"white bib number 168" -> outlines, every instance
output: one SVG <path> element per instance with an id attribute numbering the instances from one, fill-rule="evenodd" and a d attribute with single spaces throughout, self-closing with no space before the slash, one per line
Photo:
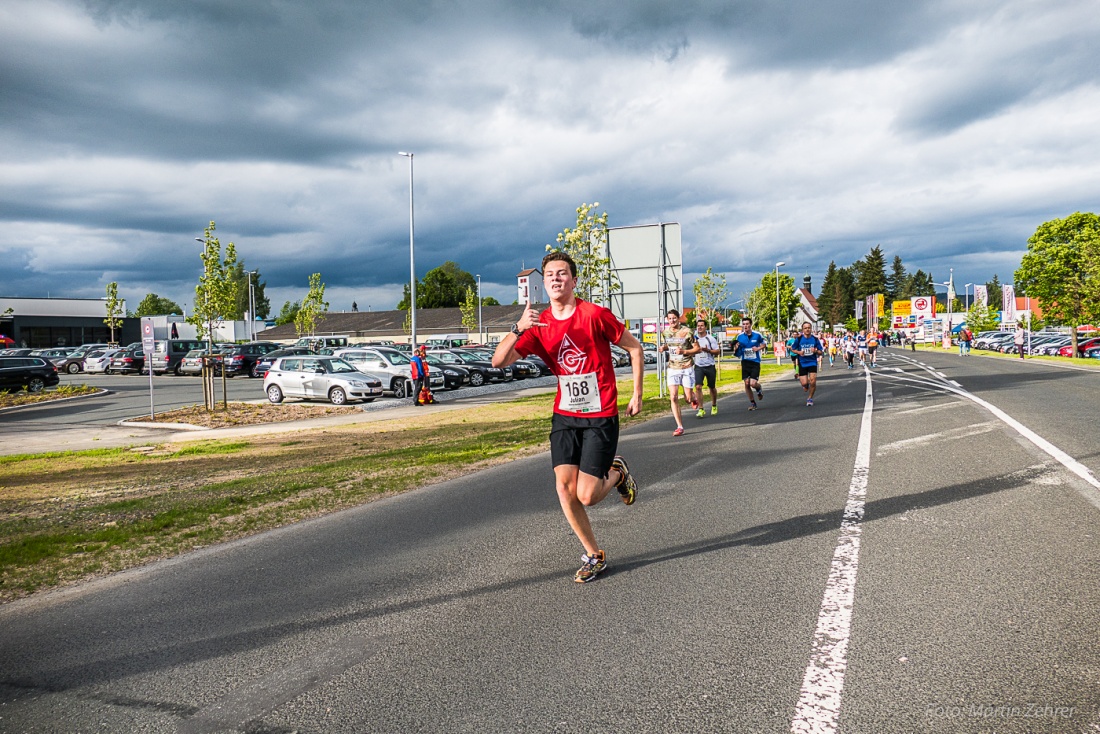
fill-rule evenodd
<path id="1" fill-rule="evenodd" d="M 599 389 L 595 372 L 582 374 L 559 376 L 560 397 L 559 408 L 564 411 L 579 413 L 586 413 L 599 412 L 602 408 L 600 400 Z"/>

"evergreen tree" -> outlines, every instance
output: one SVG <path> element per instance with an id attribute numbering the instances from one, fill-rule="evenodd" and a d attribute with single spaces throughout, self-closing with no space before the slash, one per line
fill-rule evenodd
<path id="1" fill-rule="evenodd" d="M 886 297 L 887 305 L 898 299 L 904 297 L 900 295 L 905 286 L 907 278 L 907 274 L 900 256 L 895 255 L 892 265 L 891 272 L 886 281 Z"/>
<path id="2" fill-rule="evenodd" d="M 442 265 L 427 272 L 422 280 L 417 279 L 417 309 L 459 307 L 465 302 L 465 295 L 468 288 L 476 288 L 476 280 L 473 275 L 462 269 L 454 261 L 447 261 Z M 397 306 L 397 310 L 407 310 L 409 306 L 409 284 L 403 286 L 403 297 Z"/>
<path id="3" fill-rule="evenodd" d="M 1000 303 L 1002 296 L 1002 286 L 996 273 L 994 275 L 991 281 L 986 283 L 988 298 L 990 303 Z"/>
<path id="4" fill-rule="evenodd" d="M 887 289 L 887 281 L 885 269 L 885 257 L 880 246 L 876 245 L 866 257 L 852 265 L 852 270 L 855 276 L 855 297 L 860 298 L 879 293 L 885 294 Z"/>

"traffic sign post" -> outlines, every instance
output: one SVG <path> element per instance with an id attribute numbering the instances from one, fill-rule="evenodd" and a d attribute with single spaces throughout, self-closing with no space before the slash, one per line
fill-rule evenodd
<path id="1" fill-rule="evenodd" d="M 141 317 L 142 347 L 144 352 L 145 358 L 144 364 L 148 371 L 149 379 L 150 411 L 150 419 L 154 420 L 154 394 L 152 361 L 155 345 L 155 333 L 152 317 Z"/>

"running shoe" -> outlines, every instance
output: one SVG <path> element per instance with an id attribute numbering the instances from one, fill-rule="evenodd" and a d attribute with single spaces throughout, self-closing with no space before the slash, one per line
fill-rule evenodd
<path id="1" fill-rule="evenodd" d="M 636 496 L 637 486 L 623 457 L 617 454 L 612 461 L 612 468 L 618 470 L 620 474 L 620 478 L 618 482 L 615 486 L 621 497 L 624 504 L 629 505 L 633 504 Z"/>
<path id="2" fill-rule="evenodd" d="M 806 403 L 807 407 L 811 407 L 815 404 L 814 403 L 812 398 L 808 398 Z"/>
<path id="3" fill-rule="evenodd" d="M 604 551 L 598 550 L 595 554 L 590 555 L 586 553 L 582 555 L 582 566 L 575 574 L 575 581 L 578 583 L 586 583 L 595 579 L 598 574 L 605 570 L 606 566 L 606 560 Z"/>
<path id="4" fill-rule="evenodd" d="M 756 402 L 752 401 L 751 403 L 750 401 L 750 406 L 748 409 L 749 411 L 753 411 L 757 410 L 757 406 Z"/>
<path id="5" fill-rule="evenodd" d="M 717 405 L 712 405 L 711 412 L 711 416 L 716 415 L 718 414 L 718 410 Z"/>
<path id="6" fill-rule="evenodd" d="M 696 400 L 693 395 L 690 400 L 690 403 L 693 409 L 697 409 L 699 408 L 699 404 L 697 400 Z"/>
<path id="7" fill-rule="evenodd" d="M 706 413 L 704 409 L 701 407 L 697 410 L 696 414 L 696 418 L 704 418 Z"/>
<path id="8" fill-rule="evenodd" d="M 673 435 L 674 437 L 681 436 L 684 434 L 684 428 L 682 427 L 678 427 L 674 430 Z"/>
<path id="9" fill-rule="evenodd" d="M 757 400 L 762 401 L 763 397 L 762 390 L 758 387 L 756 390 Z"/>

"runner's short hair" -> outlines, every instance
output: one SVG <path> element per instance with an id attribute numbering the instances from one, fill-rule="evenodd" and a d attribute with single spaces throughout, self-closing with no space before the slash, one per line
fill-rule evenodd
<path id="1" fill-rule="evenodd" d="M 560 250 L 555 250 L 547 253 L 542 260 L 542 270 L 545 271 L 546 265 L 551 262 L 564 262 L 569 265 L 572 277 L 577 278 L 577 267 L 575 262 L 569 254 Z"/>
<path id="2" fill-rule="evenodd" d="M 669 309 L 667 312 L 666 316 L 668 315 L 672 315 L 674 314 L 678 319 L 681 315 L 678 310 L 674 309 Z"/>
<path id="3" fill-rule="evenodd" d="M 752 322 L 752 318 L 748 316 L 743 316 L 741 320 L 742 324 L 743 323 L 747 320 L 751 326 Z"/>

